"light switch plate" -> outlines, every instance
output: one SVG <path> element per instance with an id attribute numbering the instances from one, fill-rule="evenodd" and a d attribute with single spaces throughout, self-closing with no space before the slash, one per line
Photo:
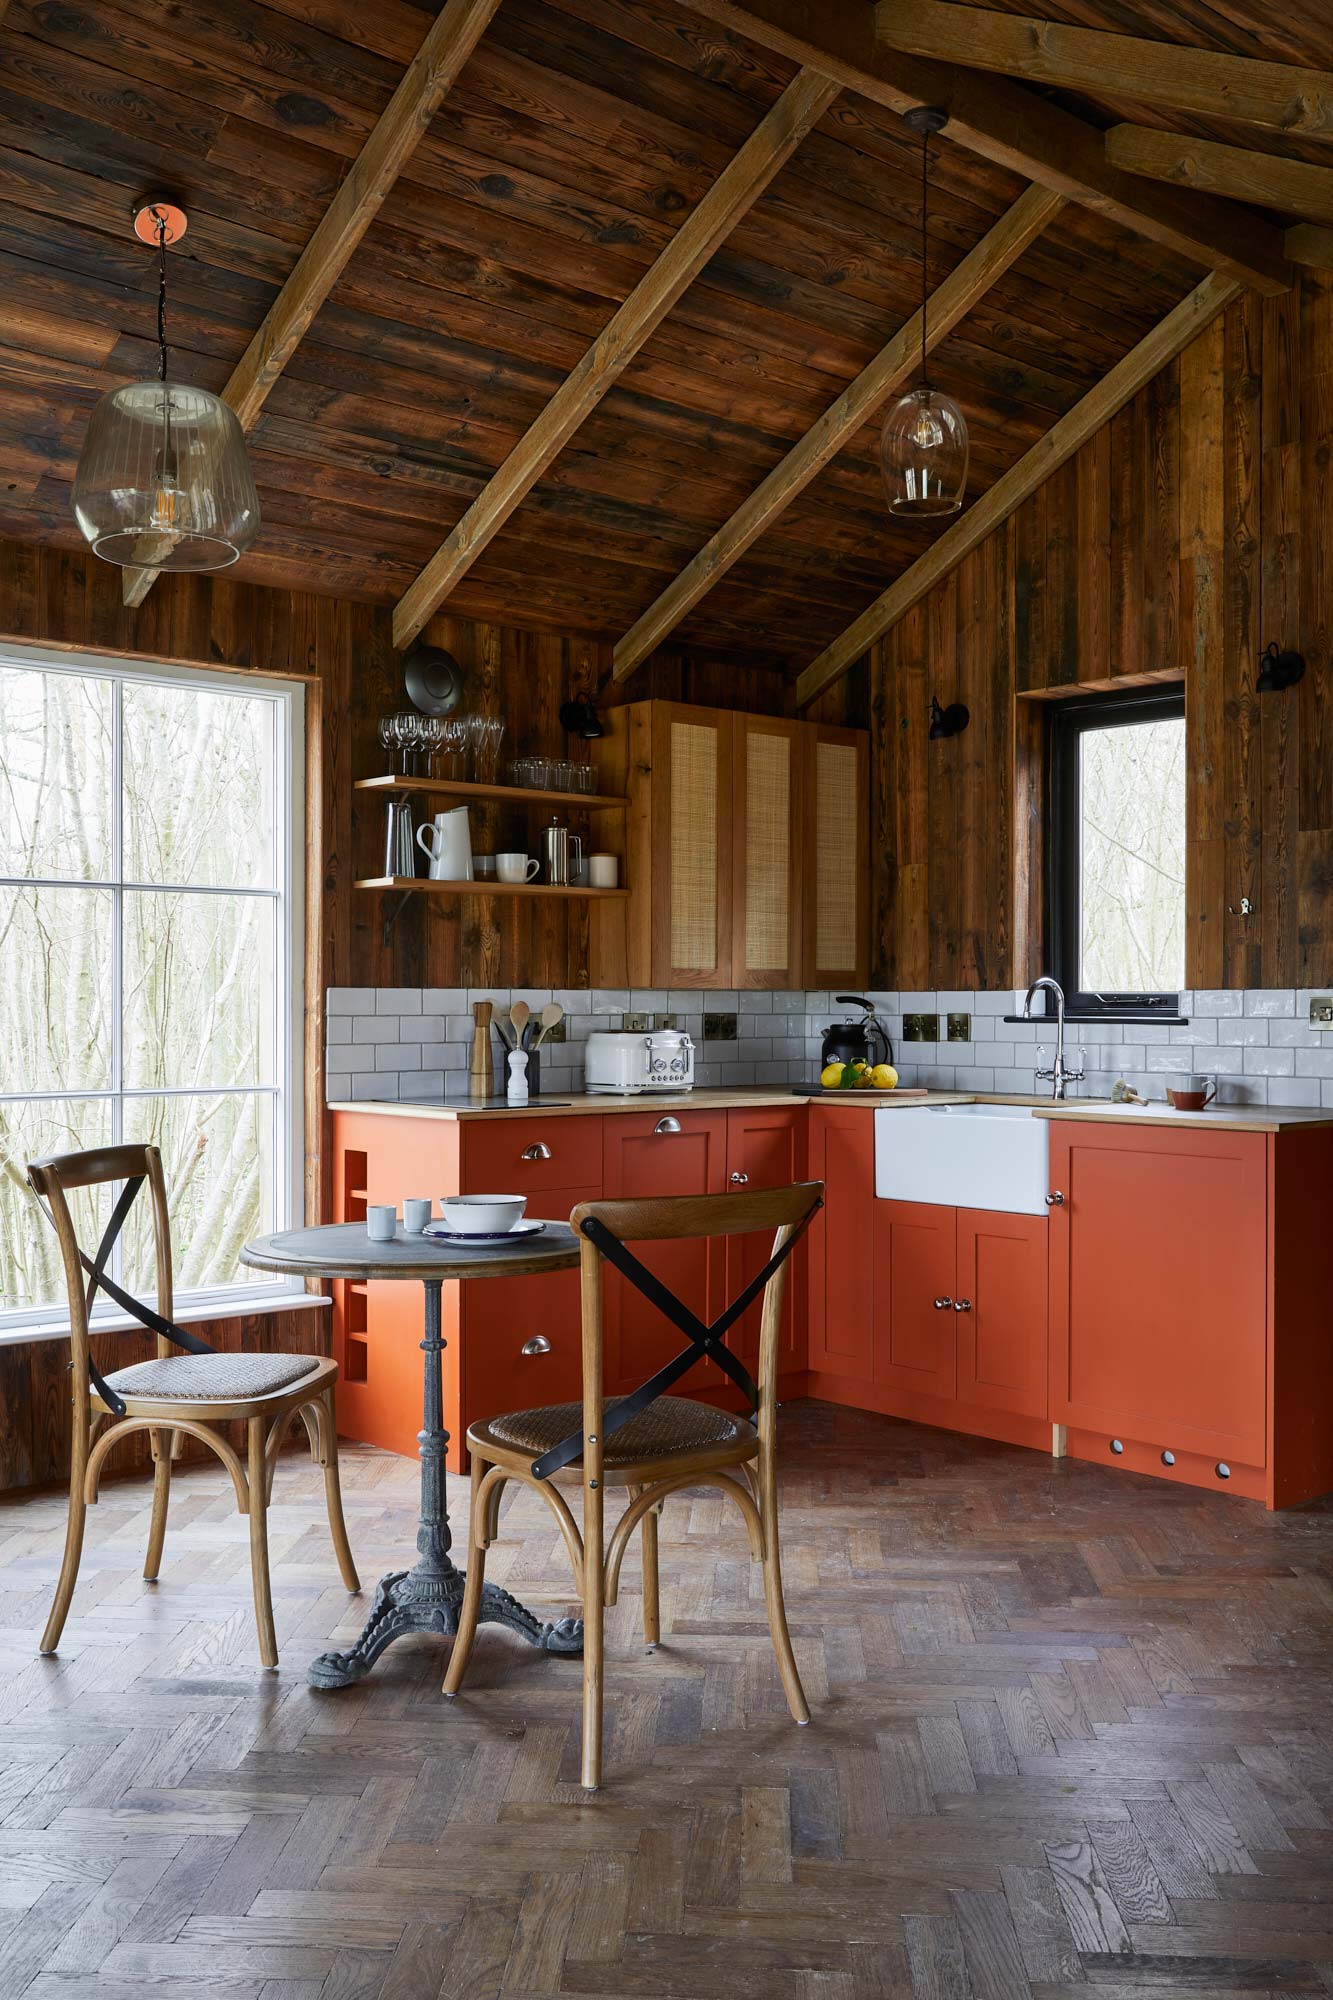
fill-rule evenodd
<path id="1" fill-rule="evenodd" d="M 1310 1029 L 1319 1030 L 1333 1029 L 1333 995 L 1316 995 L 1311 998 L 1309 1006 Z"/>

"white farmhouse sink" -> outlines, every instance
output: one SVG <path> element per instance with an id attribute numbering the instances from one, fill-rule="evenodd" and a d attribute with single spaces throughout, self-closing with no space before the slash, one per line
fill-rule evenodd
<path id="1" fill-rule="evenodd" d="M 875 1190 L 877 1197 L 973 1209 L 1045 1214 L 1048 1188 L 1048 1121 L 1034 1118 L 1029 1106 L 974 1103 L 875 1110 Z"/>

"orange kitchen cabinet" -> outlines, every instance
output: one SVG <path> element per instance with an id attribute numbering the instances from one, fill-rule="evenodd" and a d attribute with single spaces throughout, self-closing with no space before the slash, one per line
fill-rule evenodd
<path id="1" fill-rule="evenodd" d="M 872 1384 L 873 1372 L 874 1262 L 874 1114 L 868 1109 L 821 1102 L 809 1107 L 808 1177 L 825 1183 L 824 1206 L 808 1233 L 808 1356 L 810 1368 L 845 1384 Z"/>
<path id="2" fill-rule="evenodd" d="M 646 1112 L 622 1112 L 603 1118 L 603 1194 L 608 1200 L 723 1192 L 726 1187 L 727 1113 L 690 1111 L 675 1105 Z M 684 1337 L 633 1287 L 609 1266 L 604 1273 L 603 1304 L 606 1387 L 613 1392 L 635 1388 L 680 1351 Z M 712 1321 L 724 1304 L 726 1242 L 721 1238 L 631 1245 L 634 1254 L 699 1317 Z M 720 1386 L 726 1378 L 713 1362 L 697 1363 L 679 1387 L 685 1395 Z"/>
<path id="3" fill-rule="evenodd" d="M 806 1169 L 806 1117 L 796 1106 L 730 1110 L 727 1115 L 727 1185 L 732 1191 L 743 1192 L 790 1185 L 811 1178 Z M 805 1367 L 805 1316 L 801 1302 L 806 1282 L 806 1245 L 802 1242 L 794 1251 L 788 1267 L 778 1351 L 778 1371 L 781 1376 Z M 764 1266 L 772 1252 L 772 1236 L 749 1235 L 727 1241 L 725 1300 L 734 1299 Z M 746 1312 L 728 1334 L 728 1344 L 752 1370 L 758 1363 L 762 1303 L 759 1299 Z"/>
<path id="4" fill-rule="evenodd" d="M 1046 1419 L 1048 1408 L 1048 1225 L 1046 1217 L 959 1209 L 956 1230 L 956 1268 L 953 1287 L 957 1341 L 955 1394 L 960 1405 Z"/>
<path id="5" fill-rule="evenodd" d="M 1058 1121 L 1051 1124 L 1050 1182 L 1065 1197 L 1051 1215 L 1051 1389 L 1053 1418 L 1079 1433 L 1070 1448 L 1105 1461 L 1126 1457 L 1126 1445 L 1150 1448 L 1160 1467 L 1163 1452 L 1192 1455 L 1201 1471 L 1225 1463 L 1232 1483 L 1259 1492 L 1266 1460 L 1269 1297 L 1269 1137 L 1265 1134 L 1151 1127 L 1137 1129 Z"/>
<path id="6" fill-rule="evenodd" d="M 877 1200 L 874 1205 L 874 1380 L 887 1387 L 948 1400 L 954 1399 L 957 1379 L 954 1299 L 957 1210 L 916 1202 Z"/>

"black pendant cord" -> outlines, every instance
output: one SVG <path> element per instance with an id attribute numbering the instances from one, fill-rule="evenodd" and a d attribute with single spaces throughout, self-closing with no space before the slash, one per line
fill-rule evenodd
<path id="1" fill-rule="evenodd" d="M 160 212 L 154 211 L 158 242 L 159 279 L 157 309 L 157 334 L 159 349 L 159 379 L 165 384 L 167 377 L 167 349 L 165 323 L 167 292 L 166 259 L 166 219 Z"/>
<path id="2" fill-rule="evenodd" d="M 921 238 L 921 271 L 922 293 L 921 318 L 921 373 L 923 393 L 928 393 L 930 387 L 927 375 L 927 305 L 929 292 L 927 263 L 928 255 L 928 150 L 930 134 L 928 130 L 922 133 Z"/>

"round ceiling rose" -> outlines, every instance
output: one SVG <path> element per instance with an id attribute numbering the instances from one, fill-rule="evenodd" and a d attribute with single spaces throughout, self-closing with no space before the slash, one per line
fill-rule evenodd
<path id="1" fill-rule="evenodd" d="M 188 225 L 185 211 L 167 200 L 156 200 L 145 203 L 135 210 L 133 224 L 136 235 L 143 243 L 157 247 L 159 218 L 165 223 L 165 241 L 169 245 L 179 241 L 185 233 Z"/>

